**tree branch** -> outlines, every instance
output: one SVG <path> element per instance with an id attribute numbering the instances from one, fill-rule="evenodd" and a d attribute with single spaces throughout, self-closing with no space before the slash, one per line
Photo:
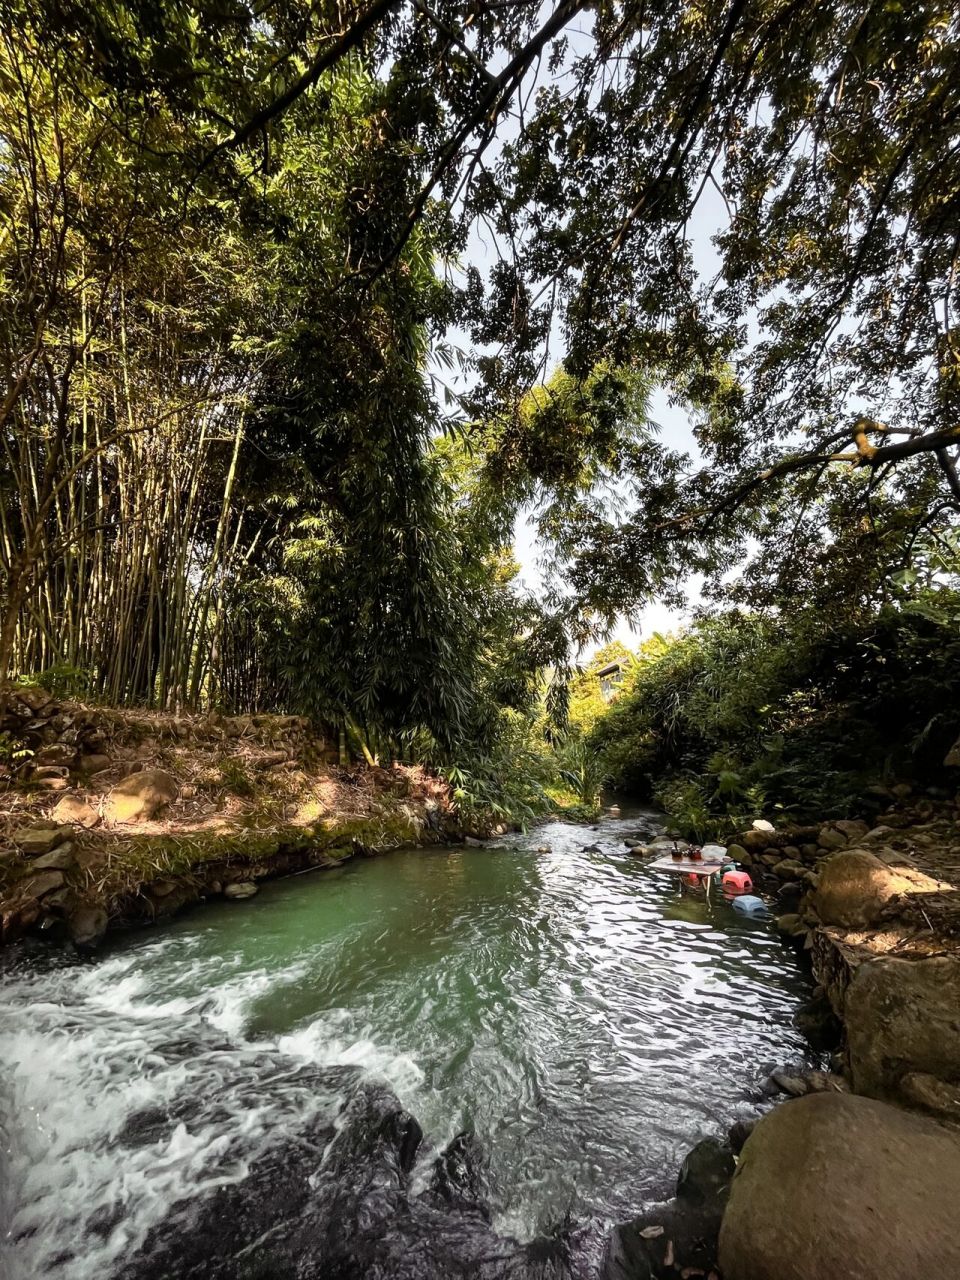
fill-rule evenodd
<path id="1" fill-rule="evenodd" d="M 394 9 L 401 7 L 402 0 L 376 0 L 376 2 L 330 45 L 317 56 L 308 68 L 286 91 L 275 98 L 243 124 L 236 127 L 232 136 L 212 149 L 200 164 L 198 172 L 202 172 L 222 152 L 240 147 L 256 133 L 281 114 L 319 80 L 323 73 L 334 66 L 361 43 L 371 30 Z"/>

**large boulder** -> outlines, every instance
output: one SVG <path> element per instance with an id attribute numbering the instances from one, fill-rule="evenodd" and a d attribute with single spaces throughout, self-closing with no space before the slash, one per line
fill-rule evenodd
<path id="1" fill-rule="evenodd" d="M 812 904 L 822 922 L 850 928 L 861 928 L 875 923 L 880 919 L 887 904 L 897 895 L 910 892 L 913 887 L 912 881 L 900 874 L 871 852 L 860 849 L 849 849 L 831 856 L 822 866 L 819 882 Z"/>
<path id="2" fill-rule="evenodd" d="M 960 1275 L 960 1234 L 956 1229 L 955 1189 L 960 1186 L 960 1137 L 932 1120 L 864 1097 L 820 1092 L 782 1105 L 761 1120 L 743 1148 L 720 1232 L 719 1257 L 724 1280 L 916 1280 Z"/>
<path id="3" fill-rule="evenodd" d="M 115 823 L 128 823 L 151 820 L 167 805 L 177 799 L 178 791 L 177 783 L 171 775 L 160 769 L 149 769 L 132 774 L 120 782 L 112 789 L 104 803 L 104 815 L 108 821 Z"/>
<path id="4" fill-rule="evenodd" d="M 257 1089 L 267 1100 L 273 1080 L 309 1088 L 320 1105 L 255 1139 L 248 1158 L 235 1146 L 209 1156 L 214 1170 L 179 1198 L 172 1196 L 144 1236 L 136 1237 L 110 1273 L 117 1280 L 303 1280 L 307 1277 L 340 1280 L 567 1280 L 588 1274 L 586 1260 L 578 1258 L 579 1240 L 566 1223 L 524 1245 L 495 1231 L 483 1196 L 485 1180 L 478 1144 L 461 1134 L 443 1152 L 426 1151 L 419 1125 L 384 1086 L 366 1083 L 352 1068 L 302 1069 L 293 1076 L 288 1061 L 264 1072 Z M 167 1140 L 176 1126 L 188 1122 L 192 1132 L 205 1132 L 204 1123 L 222 1124 L 222 1097 L 191 1096 L 129 1119 L 119 1141 L 139 1149 Z M 339 1095 L 342 1101 L 335 1110 L 323 1101 Z"/>
<path id="5" fill-rule="evenodd" d="M 851 1075 L 855 1091 L 871 1097 L 916 1103 L 916 1090 L 901 1088 L 902 1079 L 912 1072 L 960 1083 L 960 957 L 943 955 L 915 961 L 883 956 L 858 966 L 846 993 L 845 1010 Z"/>

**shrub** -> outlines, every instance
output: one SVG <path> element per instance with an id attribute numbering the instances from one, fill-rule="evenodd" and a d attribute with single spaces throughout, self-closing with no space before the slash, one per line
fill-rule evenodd
<path id="1" fill-rule="evenodd" d="M 944 757 L 960 726 L 960 593 L 930 589 L 911 599 L 826 625 L 817 611 L 802 612 L 788 619 L 733 611 L 702 618 L 658 653 L 641 655 L 627 689 L 594 728 L 587 741 L 599 752 L 611 782 L 619 789 L 661 802 L 690 833 L 701 834 L 713 822 L 739 823 L 771 806 L 802 816 L 853 813 L 870 807 L 870 784 L 902 777 L 939 781 Z"/>

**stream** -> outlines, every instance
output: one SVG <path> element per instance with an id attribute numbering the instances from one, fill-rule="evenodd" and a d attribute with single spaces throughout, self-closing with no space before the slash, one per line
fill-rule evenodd
<path id="1" fill-rule="evenodd" d="M 155 930 L 118 935 L 92 960 L 45 951 L 6 959 L 0 975 L 0 1271 L 5 1280 L 299 1277 L 594 1276 L 608 1226 L 671 1192 L 680 1160 L 694 1143 L 758 1112 L 758 1081 L 786 1059 L 810 1061 L 810 1051 L 790 1020 L 810 984 L 767 920 L 744 918 L 723 901 L 679 894 L 674 877 L 653 872 L 623 847 L 624 834 L 658 830 L 656 814 L 642 811 L 589 828 L 554 822 L 494 847 L 406 851 L 264 885 L 250 902 L 216 902 Z"/>

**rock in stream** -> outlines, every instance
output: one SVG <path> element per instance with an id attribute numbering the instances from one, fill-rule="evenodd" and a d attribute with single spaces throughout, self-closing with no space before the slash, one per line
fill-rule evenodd
<path id="1" fill-rule="evenodd" d="M 577 1262 L 576 1234 L 565 1229 L 525 1245 L 495 1233 L 483 1197 L 482 1153 L 473 1139 L 461 1134 L 439 1154 L 425 1146 L 420 1126 L 386 1086 L 369 1084 L 354 1067 L 300 1070 L 298 1086 L 314 1071 L 318 1092 L 344 1098 L 336 1115 L 321 1113 L 294 1134 L 281 1134 L 237 1176 L 231 1153 L 224 1153 L 224 1182 L 171 1206 L 168 1214 L 117 1274 L 118 1280 L 292 1280 L 450 1280 L 461 1276 L 487 1280 L 577 1280 L 589 1273 Z M 155 1140 L 161 1127 L 190 1122 L 189 1104 L 161 1116 L 149 1112 L 128 1123 L 122 1140 L 132 1143 Z"/>

